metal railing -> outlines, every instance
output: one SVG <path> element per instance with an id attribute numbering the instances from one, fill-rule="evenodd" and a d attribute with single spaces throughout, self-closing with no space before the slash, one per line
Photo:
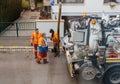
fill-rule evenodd
<path id="1" fill-rule="evenodd" d="M 36 27 L 35 22 L 0 22 L 0 37 L 7 36 L 11 37 L 12 36 L 17 36 L 15 37 L 24 36 L 30 36 L 33 31 L 34 31 L 35 27 Z"/>

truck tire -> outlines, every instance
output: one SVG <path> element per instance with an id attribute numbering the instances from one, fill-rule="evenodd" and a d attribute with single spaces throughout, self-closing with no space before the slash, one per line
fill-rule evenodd
<path id="1" fill-rule="evenodd" d="M 116 66 L 118 67 L 113 67 L 108 70 L 105 74 L 103 78 L 103 82 L 102 80 L 103 84 L 120 84 L 120 67 Z"/>

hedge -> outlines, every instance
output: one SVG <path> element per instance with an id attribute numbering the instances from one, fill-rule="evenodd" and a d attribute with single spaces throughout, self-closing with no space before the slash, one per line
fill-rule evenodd
<path id="1" fill-rule="evenodd" d="M 17 19 L 20 15 L 22 9 L 21 5 L 22 7 L 21 2 L 23 1 L 19 0 L 0 0 L 0 26 L 0 32 L 4 30 L 9 24 L 6 25 L 6 24 L 1 23 L 2 22 L 12 22 Z"/>

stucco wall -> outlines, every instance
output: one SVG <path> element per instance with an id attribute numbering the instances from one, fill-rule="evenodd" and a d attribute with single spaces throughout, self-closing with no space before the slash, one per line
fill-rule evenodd
<path id="1" fill-rule="evenodd" d="M 119 3 L 114 7 L 111 8 L 108 3 L 104 3 L 104 0 L 84 0 L 84 3 L 83 4 L 79 3 L 74 4 L 76 3 L 69 4 L 71 3 L 67 4 L 66 2 L 66 4 L 62 4 L 62 16 L 74 16 L 72 15 L 76 16 L 80 15 L 84 12 L 87 12 L 89 14 L 94 14 L 92 13 L 101 15 L 101 11 L 102 13 L 103 11 L 110 14 L 116 14 L 120 12 L 120 3 Z M 55 5 L 53 6 L 52 7 L 53 18 L 56 17 L 57 17 L 58 9 L 59 7 L 57 3 L 55 1 Z M 56 1 L 58 0 L 54 0 Z"/>

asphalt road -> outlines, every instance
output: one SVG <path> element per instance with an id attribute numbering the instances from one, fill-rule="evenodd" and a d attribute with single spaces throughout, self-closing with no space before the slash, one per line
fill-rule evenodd
<path id="1" fill-rule="evenodd" d="M 30 44 L 30 36 L 25 36 L 23 37 L 0 37 L 0 46 L 30 46 L 31 42 Z M 51 39 L 48 39 L 48 45 L 51 46 L 52 46 L 52 44 L 49 40 Z"/>
<path id="2" fill-rule="evenodd" d="M 94 83 L 90 81 L 87 81 L 79 80 L 79 78 L 71 78 L 69 73 L 68 70 L 66 60 L 64 54 L 61 54 L 61 56 L 55 58 L 52 53 L 49 52 L 48 54 L 48 58 L 49 62 L 48 64 L 37 64 L 35 61 L 33 54 L 33 52 L 0 52 L 0 84 L 96 84 L 100 83 L 98 81 Z"/>

